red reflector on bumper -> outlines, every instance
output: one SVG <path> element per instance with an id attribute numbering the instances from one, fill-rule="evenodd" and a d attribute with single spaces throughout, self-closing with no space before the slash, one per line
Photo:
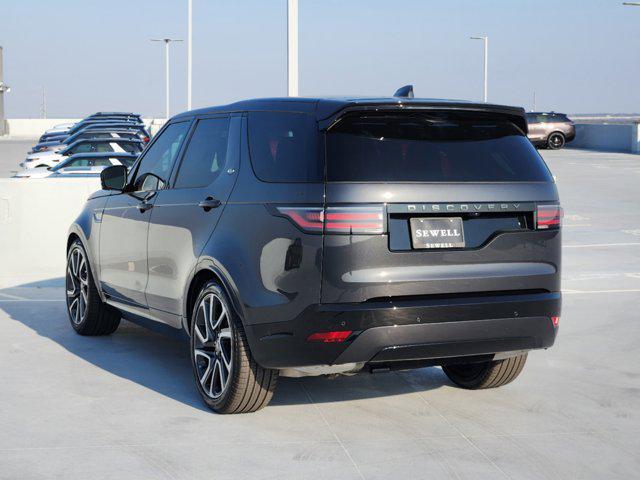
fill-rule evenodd
<path id="1" fill-rule="evenodd" d="M 307 339 L 307 341 L 312 341 L 328 343 L 343 342 L 351 335 L 352 331 L 333 331 L 329 332 L 319 332 L 311 334 Z"/>
<path id="2" fill-rule="evenodd" d="M 554 316 L 550 317 L 554 327 L 558 327 L 560 318 L 559 316 Z"/>

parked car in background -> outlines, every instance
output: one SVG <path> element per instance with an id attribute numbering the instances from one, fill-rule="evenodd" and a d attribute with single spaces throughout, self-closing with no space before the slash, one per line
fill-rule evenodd
<path id="1" fill-rule="evenodd" d="M 56 133 L 65 132 L 69 130 L 74 124 L 75 123 L 62 123 L 60 124 L 54 125 L 52 128 L 45 131 L 45 134 L 50 133 Z"/>
<path id="2" fill-rule="evenodd" d="M 465 389 L 495 388 L 513 381 L 523 369 L 528 351 L 553 346 L 560 316 L 561 210 L 554 178 L 523 132 L 527 129 L 524 109 L 480 103 L 402 97 L 378 99 L 298 98 L 253 100 L 188 112 L 173 117 L 154 138 L 129 173 L 123 166 L 108 167 L 100 174 L 103 190 L 92 194 L 69 232 L 67 243 L 66 298 L 70 325 L 81 335 L 107 335 L 117 330 L 121 318 L 189 331 L 191 363 L 195 385 L 205 404 L 219 413 L 253 412 L 270 402 L 279 375 L 298 376 L 409 368 L 439 365 L 454 383 Z"/>
<path id="3" fill-rule="evenodd" d="M 17 173 L 13 178 L 46 178 L 55 175 L 78 176 L 98 176 L 103 169 L 109 166 L 116 165 L 123 165 L 129 168 L 133 165 L 138 157 L 136 154 L 122 153 L 105 152 L 101 153 L 89 153 L 77 154 L 72 156 L 53 167 L 43 167 L 26 170 Z"/>
<path id="4" fill-rule="evenodd" d="M 142 117 L 138 114 L 127 112 L 97 112 L 92 114 L 84 119 L 120 119 L 134 120 L 142 123 Z"/>
<path id="5" fill-rule="evenodd" d="M 19 165 L 25 169 L 31 169 L 41 167 L 53 167 L 70 156 L 79 153 L 104 152 L 129 153 L 138 154 L 143 150 L 145 143 L 137 139 L 83 139 L 75 142 L 64 149 L 57 152 L 49 151 L 35 153 L 28 155 L 25 161 Z"/>
<path id="6" fill-rule="evenodd" d="M 63 132 L 58 132 L 46 133 L 41 136 L 38 143 L 64 138 L 77 132 L 89 126 L 106 125 L 118 124 L 122 126 L 126 126 L 136 128 L 145 128 L 144 123 L 136 120 L 131 120 L 115 118 L 112 119 L 108 118 L 102 118 L 100 119 L 95 119 L 83 120 L 77 123 L 67 131 Z"/>
<path id="7" fill-rule="evenodd" d="M 544 147 L 552 149 L 560 149 L 575 138 L 575 127 L 573 122 L 565 114 L 553 112 L 530 112 L 526 114 L 528 126 L 528 137 L 533 144 L 539 147 Z"/>
<path id="8" fill-rule="evenodd" d="M 88 132 L 92 131 L 109 129 L 120 130 L 132 130 L 138 132 L 141 140 L 148 142 L 150 138 L 150 134 L 145 125 L 141 124 L 122 123 L 122 122 L 115 121 L 113 122 L 109 122 L 89 125 L 80 130 L 82 132 Z"/>
<path id="9" fill-rule="evenodd" d="M 47 151 L 59 151 L 78 140 L 85 139 L 125 138 L 126 139 L 137 139 L 147 141 L 149 140 L 144 131 L 129 129 L 102 128 L 100 129 L 90 130 L 84 129 L 62 140 L 57 140 L 36 144 L 29 153 L 35 153 Z"/>

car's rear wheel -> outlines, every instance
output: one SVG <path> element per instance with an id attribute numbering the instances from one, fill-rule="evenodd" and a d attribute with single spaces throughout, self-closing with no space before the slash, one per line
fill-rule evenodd
<path id="1" fill-rule="evenodd" d="M 566 142 L 565 136 L 559 132 L 555 132 L 548 136 L 547 143 L 548 148 L 553 149 L 560 149 L 564 147 Z"/>
<path id="2" fill-rule="evenodd" d="M 204 285 L 195 303 L 193 310 L 190 331 L 191 357 L 196 386 L 200 394 L 207 406 L 218 413 L 245 413 L 255 411 L 267 405 L 274 392 L 279 371 L 263 368 L 255 362 L 252 356 L 241 321 L 235 313 L 223 288 L 213 280 Z"/>
<path id="3" fill-rule="evenodd" d="M 525 364 L 527 357 L 527 353 L 501 360 L 476 363 L 442 366 L 443 370 L 450 380 L 460 387 L 468 389 L 485 389 L 498 387 L 509 383 L 515 379 L 521 372 Z"/>
<path id="4" fill-rule="evenodd" d="M 67 259 L 66 284 L 66 292 L 67 310 L 72 327 L 79 335 L 94 336 L 112 334 L 118 327 L 121 319 L 120 314 L 117 310 L 102 302 L 92 277 L 86 252 L 80 240 L 75 240 L 69 249 Z"/>

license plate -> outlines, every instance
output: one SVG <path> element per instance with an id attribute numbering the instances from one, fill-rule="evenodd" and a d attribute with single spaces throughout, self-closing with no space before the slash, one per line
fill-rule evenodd
<path id="1" fill-rule="evenodd" d="M 410 221 L 413 249 L 464 248 L 465 244 L 462 219 L 459 217 L 440 218 L 411 218 Z"/>

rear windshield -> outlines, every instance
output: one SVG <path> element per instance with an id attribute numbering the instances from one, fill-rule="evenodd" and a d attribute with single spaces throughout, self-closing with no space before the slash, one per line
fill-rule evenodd
<path id="1" fill-rule="evenodd" d="M 540 156 L 520 129 L 510 122 L 480 116 L 472 117 L 466 114 L 443 112 L 431 112 L 422 114 L 354 115 L 344 117 L 328 131 L 326 137 L 327 181 L 338 182 L 498 182 L 551 181 L 550 173 Z"/>

